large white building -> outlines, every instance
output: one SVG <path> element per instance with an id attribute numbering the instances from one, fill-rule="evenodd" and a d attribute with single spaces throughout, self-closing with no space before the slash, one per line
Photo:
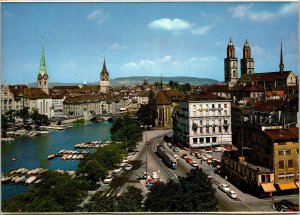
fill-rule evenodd
<path id="1" fill-rule="evenodd" d="M 175 115 L 176 118 L 174 128 L 174 137 L 180 142 L 184 145 L 192 149 L 224 145 L 232 145 L 231 114 L 231 101 L 227 99 L 222 98 L 210 93 L 203 93 L 199 94 L 190 96 L 179 104 L 179 109 Z"/>

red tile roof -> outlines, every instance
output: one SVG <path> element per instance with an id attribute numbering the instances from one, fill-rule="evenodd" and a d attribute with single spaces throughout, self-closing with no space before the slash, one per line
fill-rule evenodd
<path id="1" fill-rule="evenodd" d="M 298 129 L 299 128 L 289 128 L 287 129 L 272 129 L 263 131 L 267 136 L 273 140 L 297 140 L 299 138 Z"/>

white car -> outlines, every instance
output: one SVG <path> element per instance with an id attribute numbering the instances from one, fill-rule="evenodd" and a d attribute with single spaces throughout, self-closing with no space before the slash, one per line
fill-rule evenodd
<path id="1" fill-rule="evenodd" d="M 179 159 L 177 154 L 173 154 L 173 156 L 177 161 Z"/>
<path id="2" fill-rule="evenodd" d="M 123 158 L 123 161 L 121 162 L 125 163 L 129 162 L 129 158 Z"/>
<path id="3" fill-rule="evenodd" d="M 203 161 L 207 161 L 209 159 L 205 156 L 203 156 L 202 159 Z"/>
<path id="4" fill-rule="evenodd" d="M 157 172 L 153 172 L 152 174 L 152 178 L 155 179 L 159 179 Z"/>
<path id="5" fill-rule="evenodd" d="M 114 177 L 113 175 L 109 175 L 104 179 L 103 183 L 106 184 L 107 184 L 111 183 Z"/>
<path id="6" fill-rule="evenodd" d="M 229 185 L 224 184 L 220 184 L 219 186 L 220 190 L 221 190 L 226 193 L 230 191 L 229 189 Z"/>
<path id="7" fill-rule="evenodd" d="M 120 166 L 119 168 L 118 168 L 114 170 L 113 171 L 114 174 L 120 173 L 122 169 Z"/>
<path id="8" fill-rule="evenodd" d="M 227 194 L 230 198 L 235 199 L 237 198 L 237 194 L 234 192 L 236 191 L 230 190 L 227 192 Z"/>
<path id="9" fill-rule="evenodd" d="M 198 163 L 196 161 L 192 161 L 190 164 L 192 165 L 190 166 L 197 167 L 198 165 Z"/>
<path id="10" fill-rule="evenodd" d="M 133 165 L 131 164 L 126 164 L 124 168 L 126 171 L 130 171 L 133 167 Z"/>

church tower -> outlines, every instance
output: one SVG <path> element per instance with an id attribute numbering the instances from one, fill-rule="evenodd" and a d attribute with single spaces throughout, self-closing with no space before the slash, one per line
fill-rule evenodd
<path id="1" fill-rule="evenodd" d="M 48 80 L 49 78 L 46 69 L 45 60 L 44 51 L 44 47 L 42 47 L 40 63 L 40 66 L 37 78 L 37 87 L 42 89 L 45 93 L 49 94 Z"/>
<path id="2" fill-rule="evenodd" d="M 230 40 L 227 47 L 227 58 L 224 59 L 224 70 L 225 68 L 224 75 L 224 79 L 225 83 L 233 84 L 233 85 L 237 83 L 238 79 L 238 60 L 235 56 L 235 50 L 234 45 L 230 37 Z"/>
<path id="3" fill-rule="evenodd" d="M 101 72 L 100 75 L 100 93 L 104 93 L 108 92 L 109 88 L 109 74 L 106 68 L 105 59 L 104 60 L 103 67 Z"/>
<path id="4" fill-rule="evenodd" d="M 280 59 L 280 65 L 279 63 L 280 74 L 283 74 L 284 70 L 283 56 L 282 51 L 282 44 L 281 42 L 281 46 Z"/>
<path id="5" fill-rule="evenodd" d="M 254 72 L 254 61 L 252 57 L 251 59 L 251 48 L 246 38 L 246 41 L 243 48 L 243 59 L 241 59 L 241 76 L 245 74 L 253 74 Z"/>

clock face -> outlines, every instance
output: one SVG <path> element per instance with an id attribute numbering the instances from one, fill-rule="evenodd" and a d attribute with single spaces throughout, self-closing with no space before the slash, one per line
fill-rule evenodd
<path id="1" fill-rule="evenodd" d="M 42 75 L 40 74 L 38 74 L 38 79 L 41 80 L 42 79 Z"/>
<path id="2" fill-rule="evenodd" d="M 46 74 L 45 73 L 43 77 L 46 81 L 48 79 L 48 75 Z"/>

